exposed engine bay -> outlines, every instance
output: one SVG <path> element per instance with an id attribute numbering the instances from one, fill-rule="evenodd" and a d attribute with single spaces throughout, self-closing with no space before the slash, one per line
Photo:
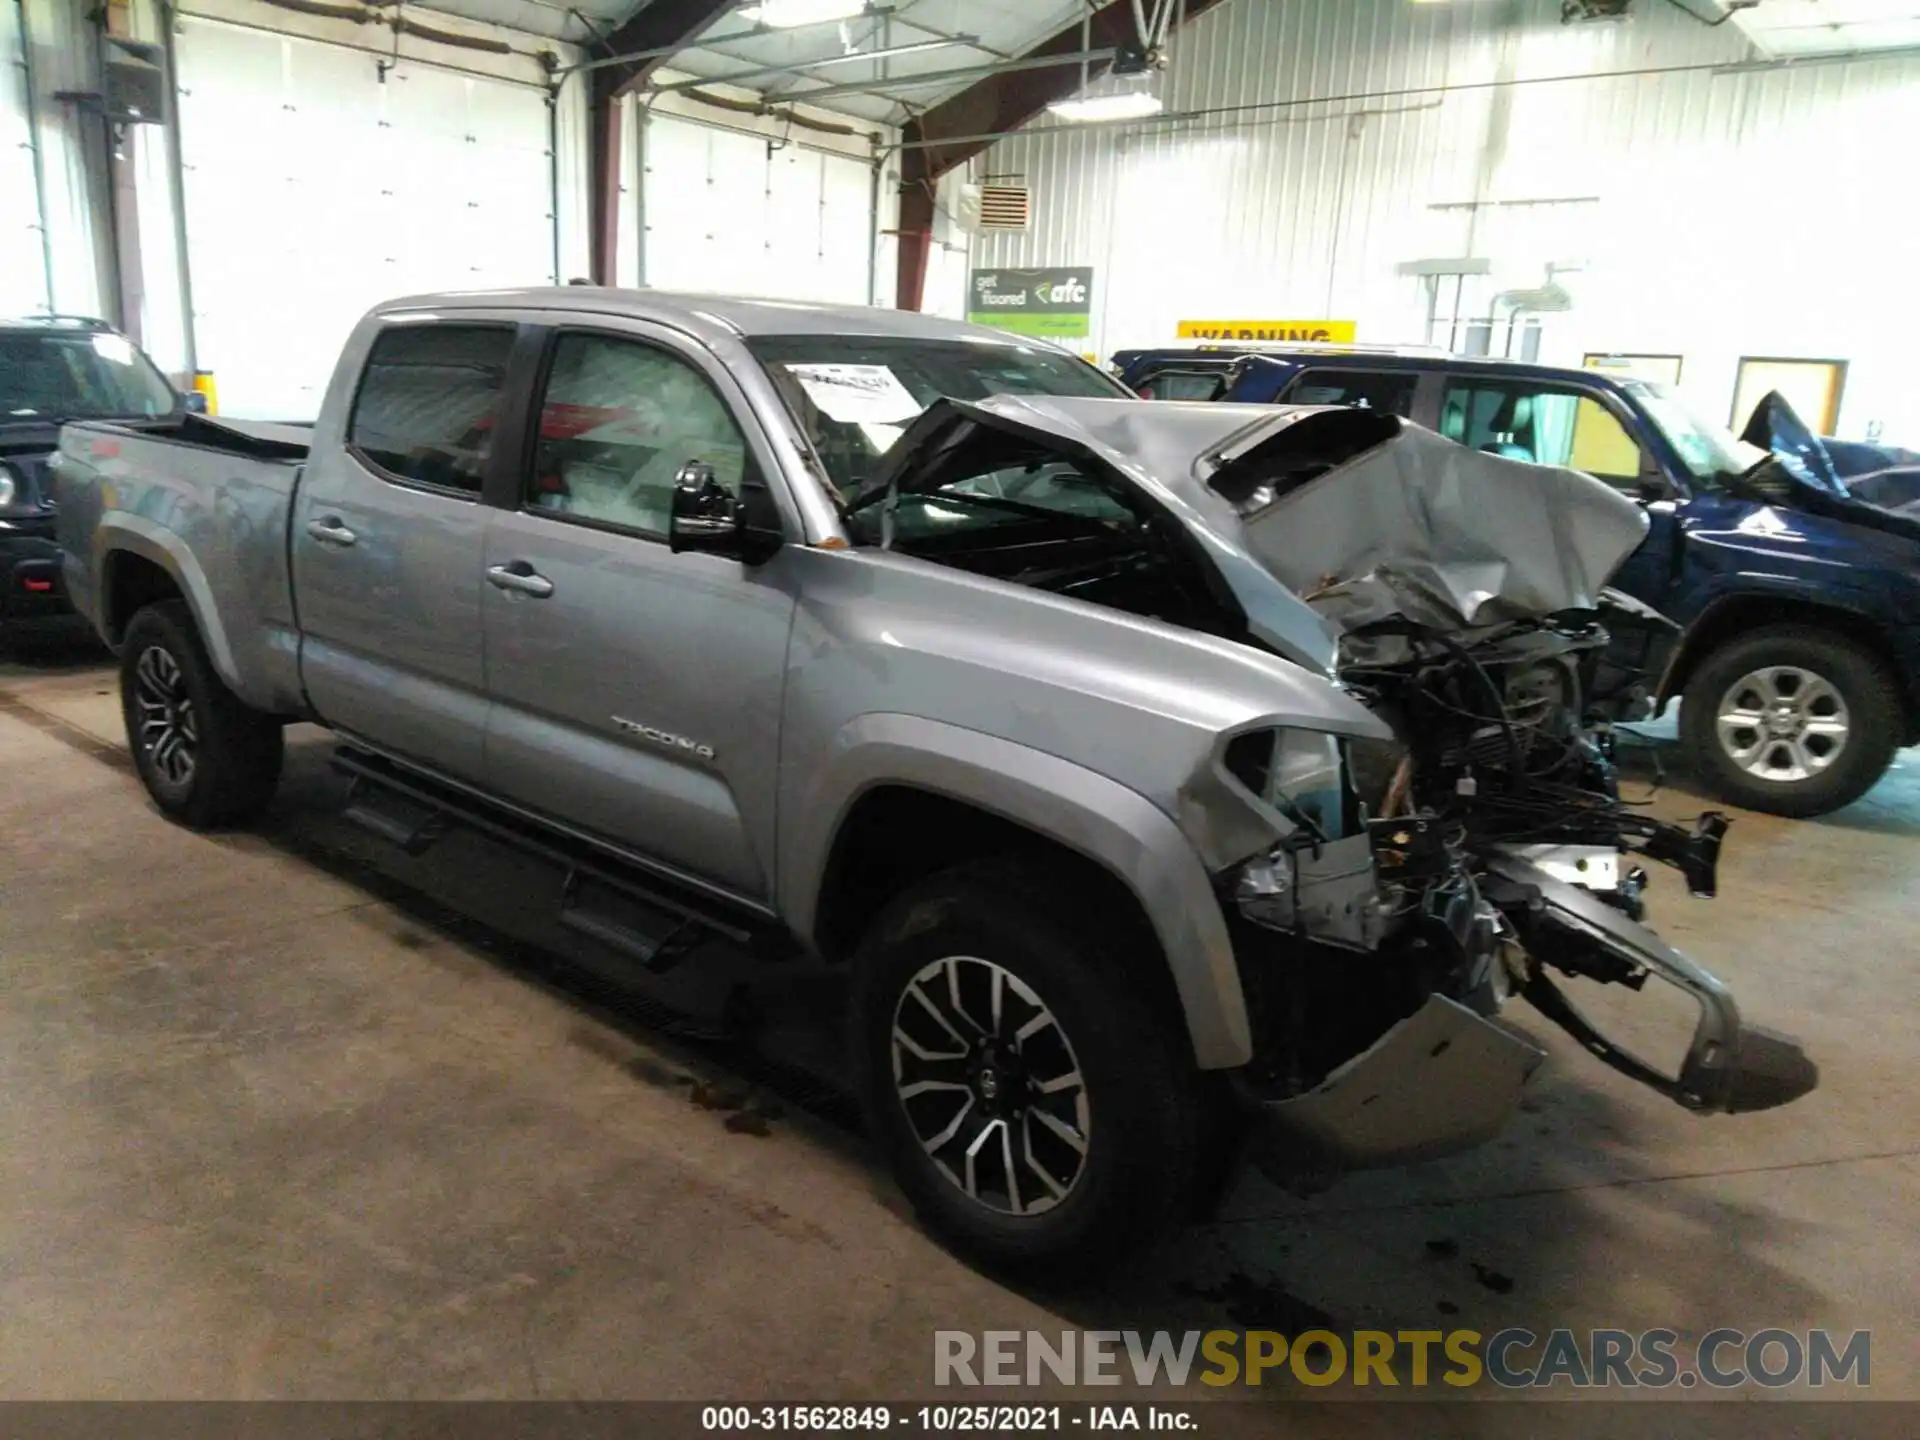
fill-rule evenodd
<path id="1" fill-rule="evenodd" d="M 1685 827 L 1656 819 L 1621 799 L 1609 730 L 1594 703 L 1612 623 L 1643 627 L 1666 622 L 1604 584 L 1645 535 L 1644 512 L 1590 476 L 1474 453 L 1389 415 L 1349 410 L 1245 410 L 1226 439 L 1196 444 L 1201 407 L 999 397 L 978 408 L 945 401 L 922 417 L 910 482 L 895 474 L 853 513 L 863 539 L 948 565 L 1256 645 L 1309 665 L 1318 640 L 1340 684 L 1390 724 L 1398 743 L 1357 742 L 1300 730 L 1259 729 L 1229 738 L 1220 762 L 1241 788 L 1289 822 L 1280 843 L 1217 876 L 1255 1026 L 1256 1061 L 1238 1080 L 1256 1101 L 1289 1114 L 1292 1143 L 1267 1168 L 1297 1176 L 1414 1159 L 1492 1135 L 1543 1053 L 1493 1018 L 1511 997 L 1524 998 L 1602 1061 L 1696 1112 L 1746 1111 L 1783 1104 L 1814 1088 L 1818 1072 L 1794 1042 L 1743 1023 L 1725 986 L 1645 926 L 1646 862 L 1673 868 L 1694 896 L 1714 896 L 1725 817 L 1709 810 Z M 1555 981 L 1567 975 L 1639 991 L 1653 978 L 1684 991 L 1700 1014 L 1680 1064 L 1659 1066 L 1606 1039 Z M 1305 605 L 1317 635 L 1244 573 L 1248 559 Z M 1377 1083 L 1410 1070 L 1433 1073 L 1432 1085 Z"/>

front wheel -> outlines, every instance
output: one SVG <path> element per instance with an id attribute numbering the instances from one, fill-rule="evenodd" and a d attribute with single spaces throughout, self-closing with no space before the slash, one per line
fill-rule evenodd
<path id="1" fill-rule="evenodd" d="M 1888 767 L 1905 731 L 1905 717 L 1896 682 L 1873 653 L 1842 636 L 1810 626 L 1771 626 L 1729 642 L 1710 654 L 1696 669 L 1683 692 L 1681 734 L 1705 780 L 1725 799 L 1752 809 L 1797 818 L 1822 815 L 1847 805 L 1871 789 Z"/>
<path id="2" fill-rule="evenodd" d="M 883 913 L 856 956 L 853 1023 L 870 1123 L 902 1189 L 924 1221 L 958 1249 L 993 1265 L 1045 1272 L 1083 1272 L 1173 1226 L 1203 1179 L 1205 1130 L 1198 1079 L 1183 1040 L 1149 999 L 1151 956 L 1125 952 L 1138 938 L 1061 919 L 1067 893 L 1048 898 L 1008 866 L 968 866 L 942 873 L 899 897 Z"/>
<path id="3" fill-rule="evenodd" d="M 264 807 L 277 785 L 283 758 L 283 730 L 278 721 L 247 706 L 226 687 L 211 663 L 185 604 L 175 601 L 153 604 L 139 611 L 127 626 L 121 649 L 121 699 L 129 745 L 139 777 L 155 802 L 167 816 L 195 829 L 211 829 L 243 822 Z"/>

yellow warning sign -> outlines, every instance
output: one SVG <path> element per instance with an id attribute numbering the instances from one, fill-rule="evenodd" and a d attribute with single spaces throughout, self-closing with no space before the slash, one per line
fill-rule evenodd
<path id="1" fill-rule="evenodd" d="M 1355 341 L 1358 323 L 1348 320 L 1231 320 L 1184 320 L 1177 322 L 1177 338 L 1216 341 L 1264 341 L 1350 344 Z"/>

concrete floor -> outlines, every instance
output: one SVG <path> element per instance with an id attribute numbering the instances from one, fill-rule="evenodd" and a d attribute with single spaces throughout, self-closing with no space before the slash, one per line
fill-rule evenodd
<path id="1" fill-rule="evenodd" d="M 930 1393 L 934 1329 L 1189 1328 L 1670 1327 L 1695 1338 L 1715 1326 L 1874 1329 L 1873 1395 L 1915 1399 L 1920 1113 L 1911 1082 L 1920 934 L 1920 760 L 1911 754 L 1869 799 L 1819 824 L 1742 816 L 1729 841 L 1720 901 L 1690 901 L 1665 873 L 1652 894 L 1658 928 L 1731 982 L 1747 1015 L 1801 1035 L 1824 1069 L 1821 1090 L 1789 1110 L 1698 1120 L 1595 1064 L 1543 1022 L 1526 1024 L 1553 1052 L 1519 1121 L 1498 1143 L 1460 1159 L 1355 1179 L 1308 1201 L 1244 1178 L 1217 1223 L 1191 1230 L 1093 1293 L 1019 1294 L 963 1266 L 923 1235 L 847 1120 L 849 1111 L 800 1037 L 818 1015 L 781 1025 L 749 1051 L 681 1039 L 658 1001 L 603 983 L 604 963 L 546 920 L 556 878 L 464 836 L 413 862 L 382 851 L 329 814 L 340 797 L 320 731 L 292 731 L 288 782 L 256 831 L 200 838 L 161 821 L 126 765 L 112 671 L 82 646 L 0 657 L 0 1313 L 0 1397 L 380 1397 L 899 1398 Z M 1670 787 L 1655 809 L 1684 816 L 1699 802 Z"/>

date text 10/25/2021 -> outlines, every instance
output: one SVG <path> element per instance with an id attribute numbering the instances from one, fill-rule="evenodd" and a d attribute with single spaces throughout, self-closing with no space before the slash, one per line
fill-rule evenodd
<path id="1" fill-rule="evenodd" d="M 906 1434 L 1059 1432 L 1072 1430 L 1194 1432 L 1201 1428 L 1194 1407 L 1120 1404 L 1036 1405 L 837 1405 L 710 1406 L 702 1408 L 701 1429 L 718 1432 L 787 1431 L 898 1431 Z"/>

